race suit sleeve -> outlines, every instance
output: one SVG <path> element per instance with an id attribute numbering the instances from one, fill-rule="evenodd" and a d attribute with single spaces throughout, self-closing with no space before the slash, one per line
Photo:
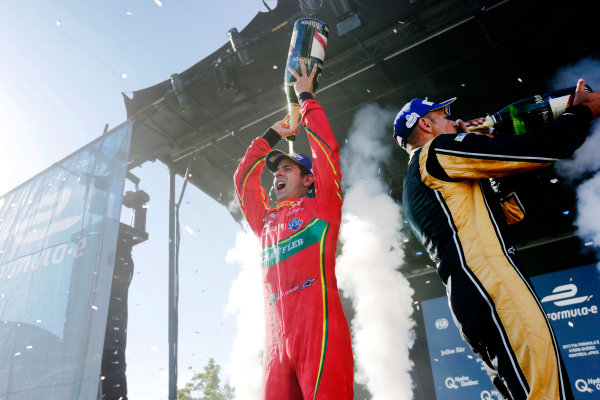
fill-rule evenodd
<path id="1" fill-rule="evenodd" d="M 235 191 L 240 204 L 241 209 L 247 221 L 254 233 L 258 236 L 260 235 L 264 224 L 264 217 L 273 210 L 269 205 L 268 197 L 265 190 L 261 184 L 260 179 L 265 163 L 266 156 L 273 145 L 281 138 L 273 129 L 269 129 L 264 135 L 253 140 L 244 157 L 240 162 L 234 176 Z"/>
<path id="2" fill-rule="evenodd" d="M 305 126 L 312 152 L 313 164 L 313 170 L 315 178 L 315 195 L 318 202 L 324 209 L 333 210 L 340 213 L 343 199 L 341 184 L 342 175 L 340 170 L 339 151 L 339 147 L 323 109 L 319 103 L 310 97 L 303 102 L 302 93 L 299 98 L 303 103 L 301 108 L 302 122 Z"/>
<path id="3" fill-rule="evenodd" d="M 470 133 L 448 134 L 439 135 L 424 146 L 419 159 L 421 173 L 443 181 L 459 181 L 466 179 L 492 178 L 512 175 L 526 171 L 545 167 L 559 159 L 569 157 L 585 140 L 593 113 L 586 106 L 578 105 L 570 108 L 553 123 L 537 131 L 519 136 L 498 136 L 494 138 Z"/>

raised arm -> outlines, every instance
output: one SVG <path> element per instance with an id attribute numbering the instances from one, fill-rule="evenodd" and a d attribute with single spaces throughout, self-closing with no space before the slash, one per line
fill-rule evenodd
<path id="1" fill-rule="evenodd" d="M 300 126 L 290 127 L 289 122 L 289 115 L 282 120 L 277 122 L 260 137 L 254 139 L 240 163 L 234 175 L 235 190 L 243 213 L 250 226 L 257 236 L 261 233 L 266 215 L 274 209 L 269 206 L 269 200 L 265 190 L 262 186 L 260 179 L 265 163 L 266 156 L 280 139 L 295 134 L 298 130 Z"/>
<path id="2" fill-rule="evenodd" d="M 269 205 L 268 197 L 265 190 L 261 185 L 260 179 L 265 163 L 266 154 L 271 150 L 268 140 L 264 136 L 268 135 L 270 130 L 264 135 L 253 140 L 244 157 L 239 164 L 234 176 L 235 191 L 245 218 L 253 231 L 257 236 L 261 233 L 264 223 L 264 218 L 271 209 Z"/>
<path id="3" fill-rule="evenodd" d="M 343 199 L 342 195 L 341 182 L 342 175 L 340 170 L 339 147 L 322 107 L 314 98 L 312 90 L 314 77 L 316 73 L 315 65 L 311 72 L 307 75 L 305 65 L 301 63 L 301 76 L 292 69 L 290 70 L 297 80 L 293 84 L 301 105 L 302 122 L 305 126 L 312 152 L 313 168 L 315 179 L 316 199 L 328 209 L 340 212 Z"/>
<path id="4" fill-rule="evenodd" d="M 339 147 L 325 114 L 320 104 L 316 101 L 312 99 L 307 99 L 303 104 L 301 108 L 302 122 L 305 126 L 312 152 L 313 164 L 313 168 L 315 179 L 316 196 L 319 201 L 325 203 L 329 207 L 334 207 L 341 208 L 343 200 L 341 181 L 342 177 L 340 168 Z"/>
<path id="5" fill-rule="evenodd" d="M 522 136 L 500 136 L 492 138 L 474 133 L 464 133 L 441 135 L 425 145 L 420 157 L 422 171 L 440 180 L 454 180 L 501 177 L 516 174 L 524 171 L 546 167 L 559 159 L 569 157 L 584 142 L 589 130 L 590 121 L 600 116 L 600 92 L 587 93 L 584 89 L 585 81 L 581 78 L 577 84 L 573 105 L 553 123 L 537 131 Z M 461 121 L 460 126 L 464 131 L 466 125 Z"/>

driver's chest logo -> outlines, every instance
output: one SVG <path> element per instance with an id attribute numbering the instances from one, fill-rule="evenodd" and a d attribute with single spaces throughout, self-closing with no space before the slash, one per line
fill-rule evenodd
<path id="1" fill-rule="evenodd" d="M 303 221 L 297 218 L 292 218 L 289 222 L 287 226 L 287 229 L 290 229 L 296 231 L 300 228 L 303 222 Z"/>

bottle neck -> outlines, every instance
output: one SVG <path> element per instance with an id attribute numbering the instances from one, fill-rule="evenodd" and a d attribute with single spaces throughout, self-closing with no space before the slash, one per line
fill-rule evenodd
<path id="1" fill-rule="evenodd" d="M 489 115 L 487 116 L 482 124 L 475 126 L 469 127 L 468 130 L 472 132 L 479 132 L 488 131 L 498 123 L 495 118 L 496 113 L 495 115 Z"/>
<path id="2" fill-rule="evenodd" d="M 502 122 L 502 118 L 500 114 L 501 113 L 496 113 L 488 117 L 491 119 L 491 120 L 493 124 L 492 126 L 498 125 Z"/>

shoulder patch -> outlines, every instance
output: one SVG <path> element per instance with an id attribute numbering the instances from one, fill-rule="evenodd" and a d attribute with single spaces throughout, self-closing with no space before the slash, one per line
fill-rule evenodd
<path id="1" fill-rule="evenodd" d="M 455 139 L 453 140 L 457 141 L 462 142 L 464 138 L 468 135 L 468 132 L 464 132 L 459 134 L 455 137 Z"/>

